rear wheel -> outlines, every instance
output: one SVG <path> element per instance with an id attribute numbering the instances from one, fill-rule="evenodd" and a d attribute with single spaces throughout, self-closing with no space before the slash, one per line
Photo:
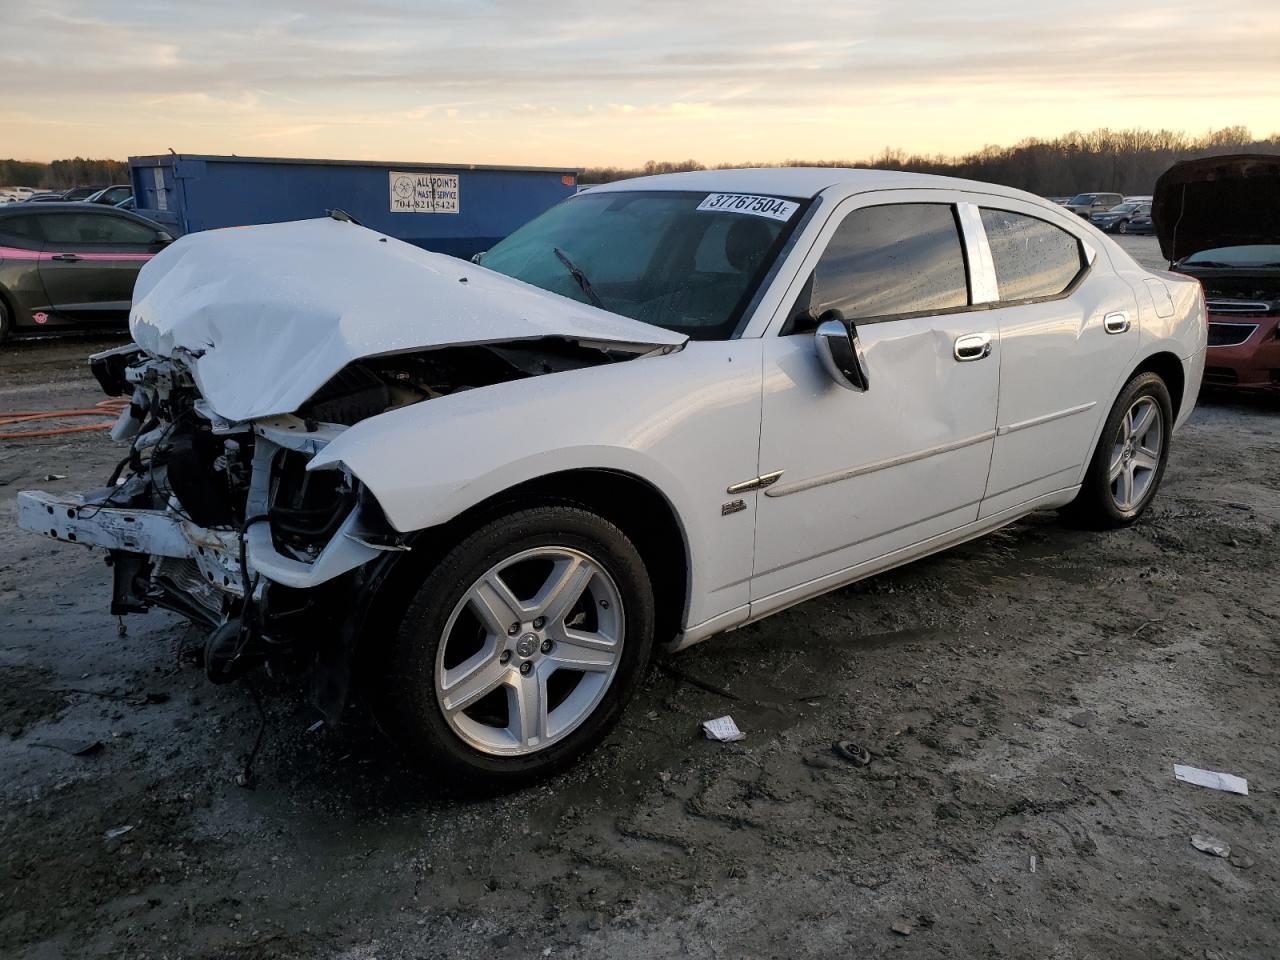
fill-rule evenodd
<path id="1" fill-rule="evenodd" d="M 422 582 L 401 621 L 388 658 L 378 712 L 384 728 L 413 761 L 442 771 L 451 785 L 493 790 L 514 788 L 564 768 L 600 741 L 616 722 L 643 675 L 653 644 L 654 603 L 648 574 L 634 545 L 618 528 L 601 517 L 577 507 L 552 505 L 517 512 L 478 529 L 453 548 Z"/>
<path id="2" fill-rule="evenodd" d="M 1173 416 L 1169 393 L 1162 379 L 1153 372 L 1137 374 L 1120 393 L 1107 419 L 1078 497 L 1063 511 L 1071 518 L 1089 527 L 1100 529 L 1121 527 L 1133 523 L 1147 509 L 1157 490 L 1167 463 Z"/>

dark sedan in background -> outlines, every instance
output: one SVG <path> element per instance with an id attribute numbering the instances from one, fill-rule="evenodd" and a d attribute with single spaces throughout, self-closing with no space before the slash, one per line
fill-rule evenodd
<path id="1" fill-rule="evenodd" d="M 1091 214 L 1089 219 L 1092 224 L 1105 232 L 1125 234 L 1133 232 L 1141 232 L 1141 229 L 1132 229 L 1136 222 L 1143 221 L 1148 225 L 1150 224 L 1151 204 L 1147 202 L 1125 202 L 1108 210 Z"/>
<path id="2" fill-rule="evenodd" d="M 0 208 L 0 341 L 15 333 L 31 333 L 63 329 L 86 329 L 112 325 L 122 326 L 127 322 L 135 279 L 142 266 L 174 239 L 163 227 L 136 214 L 97 204 L 71 203 L 46 203 L 37 205 L 11 204 Z"/>

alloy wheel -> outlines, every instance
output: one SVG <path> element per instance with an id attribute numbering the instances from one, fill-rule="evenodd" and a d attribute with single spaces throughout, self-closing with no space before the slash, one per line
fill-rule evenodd
<path id="1" fill-rule="evenodd" d="M 1114 440 L 1108 475 L 1112 497 L 1117 509 L 1128 512 L 1140 505 L 1151 489 L 1159 466 L 1164 437 L 1163 419 L 1160 408 L 1155 399 L 1149 396 L 1140 396 L 1130 407 L 1121 421 Z"/>
<path id="2" fill-rule="evenodd" d="M 583 552 L 569 547 L 549 546 L 521 551 L 494 565 L 467 590 L 450 615 L 436 656 L 435 687 L 437 702 L 453 732 L 474 749 L 490 755 L 515 756 L 533 753 L 568 735 L 592 714 L 609 688 L 620 665 L 625 626 L 623 605 L 617 584 L 601 564 Z"/>

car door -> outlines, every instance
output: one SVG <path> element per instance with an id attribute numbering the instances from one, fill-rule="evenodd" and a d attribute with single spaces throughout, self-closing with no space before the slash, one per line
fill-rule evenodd
<path id="1" fill-rule="evenodd" d="M 128 317 L 134 283 L 141 267 L 163 247 L 163 234 L 146 224 L 93 204 L 83 212 L 59 210 L 39 214 L 44 240 L 44 256 L 40 262 L 40 275 L 48 296 L 59 316 L 72 322 L 86 324 L 123 322 Z"/>
<path id="2" fill-rule="evenodd" d="M 981 207 L 980 218 L 986 240 L 981 249 L 991 259 L 999 301 L 990 318 L 998 326 L 1001 348 L 999 413 L 990 476 L 980 516 L 987 517 L 1078 484 L 1102 418 L 1106 416 L 1118 381 L 1128 370 L 1138 347 L 1136 300 L 1132 289 L 1110 269 L 1110 264 L 1079 235 L 1054 222 L 1053 212 L 1022 201 L 999 199 Z"/>
<path id="3" fill-rule="evenodd" d="M 998 331 L 988 310 L 972 308 L 990 297 L 982 278 L 969 275 L 961 218 L 976 218 L 976 209 L 945 191 L 902 191 L 853 197 L 836 208 L 801 267 L 788 301 L 796 304 L 777 333 L 766 333 L 763 349 L 764 374 L 756 551 L 751 593 L 753 617 L 851 579 L 858 568 L 975 521 L 986 482 L 995 428 L 1000 350 Z M 842 387 L 826 371 L 815 347 L 814 320 L 833 317 L 836 310 L 851 324 L 861 346 L 868 386 L 862 392 Z"/>
<path id="4" fill-rule="evenodd" d="M 52 307 L 46 294 L 39 272 L 44 243 L 39 224 L 39 218 L 34 214 L 8 214 L 0 218 L 0 296 L 4 296 L 14 311 L 13 323 L 18 326 L 42 325 L 48 321 Z"/>

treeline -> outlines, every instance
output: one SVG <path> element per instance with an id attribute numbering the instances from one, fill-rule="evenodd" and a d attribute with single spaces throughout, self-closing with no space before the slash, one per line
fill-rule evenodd
<path id="1" fill-rule="evenodd" d="M 47 163 L 9 159 L 0 161 L 0 187 L 11 186 L 25 186 L 50 190 L 66 189 L 77 186 L 121 184 L 128 183 L 128 163 L 115 160 L 94 160 L 77 157 L 73 159 L 57 160 Z"/>
<path id="2" fill-rule="evenodd" d="M 940 155 L 909 155 L 900 150 L 887 149 L 872 160 L 788 160 L 781 163 L 731 163 L 714 165 L 713 169 L 759 166 L 830 166 L 885 169 L 960 177 L 1002 184 L 1046 196 L 1069 195 L 1090 190 L 1137 194 L 1149 194 L 1157 177 L 1176 161 L 1212 155 L 1236 153 L 1280 153 L 1280 132 L 1259 140 L 1245 127 L 1234 126 L 1196 136 L 1174 131 L 1123 130 L 1101 129 L 1090 132 L 1074 132 L 1049 140 L 1029 138 L 1011 146 L 989 146 L 959 157 Z M 705 169 L 704 165 L 694 160 L 671 162 L 650 161 L 636 169 L 609 167 L 587 168 L 580 177 L 581 184 L 598 183 L 644 175 Z"/>

